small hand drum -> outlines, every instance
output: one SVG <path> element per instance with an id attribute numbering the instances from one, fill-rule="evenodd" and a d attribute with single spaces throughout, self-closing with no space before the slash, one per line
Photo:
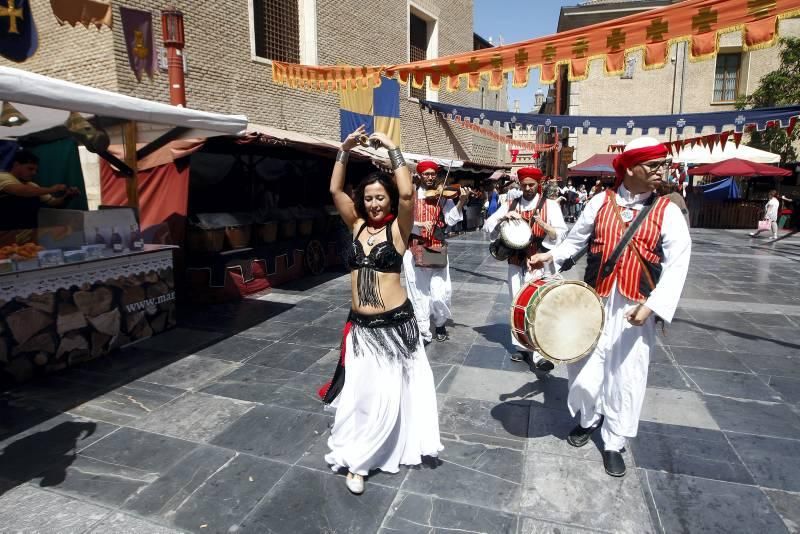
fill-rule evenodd
<path id="1" fill-rule="evenodd" d="M 514 250 L 520 250 L 525 249 L 529 245 L 532 238 L 532 232 L 529 223 L 523 220 L 514 219 L 503 222 L 500 231 L 500 238 L 505 246 Z"/>

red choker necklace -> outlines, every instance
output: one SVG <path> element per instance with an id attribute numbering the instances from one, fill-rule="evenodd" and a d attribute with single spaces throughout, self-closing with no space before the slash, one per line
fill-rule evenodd
<path id="1" fill-rule="evenodd" d="M 384 218 L 377 222 L 373 222 L 371 219 L 367 221 L 368 226 L 374 229 L 381 228 L 396 218 L 393 214 L 387 214 Z"/>

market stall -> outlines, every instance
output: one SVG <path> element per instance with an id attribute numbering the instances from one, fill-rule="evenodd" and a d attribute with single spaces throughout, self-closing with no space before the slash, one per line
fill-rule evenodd
<path id="1" fill-rule="evenodd" d="M 18 227 L 3 233 L 0 251 L 0 370 L 3 380 L 23 381 L 39 373 L 56 370 L 109 353 L 117 348 L 173 327 L 177 318 L 173 255 L 175 246 L 150 244 L 140 229 L 141 202 L 136 162 L 176 139 L 238 134 L 246 129 L 246 118 L 194 111 L 104 91 L 0 66 L 0 96 L 4 110 L 0 130 L 5 157 L 7 181 L 30 186 L 29 177 L 15 177 L 20 163 L 13 161 L 22 148 L 33 152 L 57 141 L 66 161 L 73 161 L 80 144 L 118 168 L 126 190 L 126 206 L 98 210 L 71 209 L 35 206 L 35 227 Z M 59 160 L 52 150 L 32 161 L 46 163 L 50 176 L 35 176 L 38 183 L 58 183 L 67 171 L 52 163 Z M 0 191 L 9 206 L 24 186 Z M 112 143 L 124 144 L 124 158 L 116 157 L 107 150 Z M 12 228 L 15 221 L 5 221 L 5 228 Z"/>

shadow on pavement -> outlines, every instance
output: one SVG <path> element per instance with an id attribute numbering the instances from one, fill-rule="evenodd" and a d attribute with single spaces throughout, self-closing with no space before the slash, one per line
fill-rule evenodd
<path id="1" fill-rule="evenodd" d="M 8 444 L 0 453 L 0 478 L 10 483 L 0 486 L 0 495 L 18 485 L 24 484 L 38 475 L 45 473 L 39 484 L 40 487 L 58 486 L 66 477 L 66 470 L 73 463 L 77 456 L 78 441 L 87 438 L 95 432 L 97 425 L 92 422 L 64 422 L 48 430 L 27 435 Z"/>

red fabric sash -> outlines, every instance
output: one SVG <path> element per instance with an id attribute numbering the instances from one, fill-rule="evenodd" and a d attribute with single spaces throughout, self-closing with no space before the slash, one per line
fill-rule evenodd
<path id="1" fill-rule="evenodd" d="M 352 321 L 347 321 L 343 329 L 341 346 L 340 347 L 340 359 L 339 363 L 343 368 L 345 365 L 346 343 L 346 339 L 352 327 Z M 323 386 L 318 389 L 318 394 L 320 398 L 324 399 L 326 395 L 332 384 L 332 380 L 327 382 Z"/>

